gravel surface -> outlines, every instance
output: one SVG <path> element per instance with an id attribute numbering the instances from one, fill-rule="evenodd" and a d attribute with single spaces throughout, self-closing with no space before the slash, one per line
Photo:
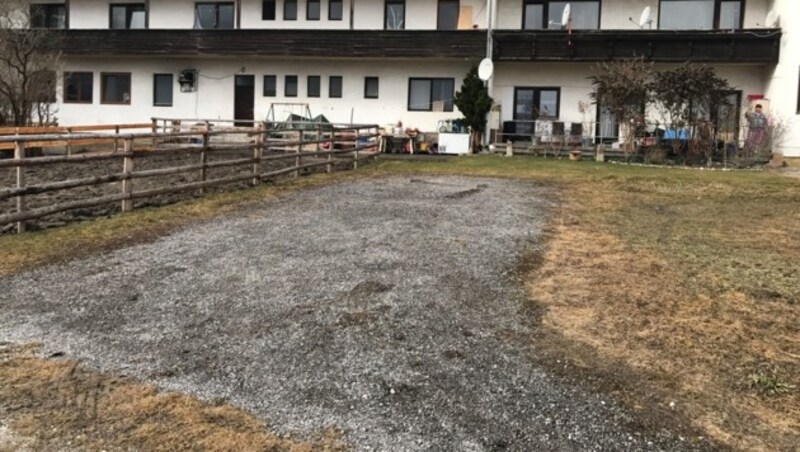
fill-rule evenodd
<path id="1" fill-rule="evenodd" d="M 253 412 L 277 431 L 311 433 L 329 425 L 339 427 L 357 450 L 688 450 L 692 446 L 670 432 L 639 432 L 635 417 L 605 397 L 545 371 L 532 356 L 529 339 L 536 322 L 512 273 L 523 252 L 536 248 L 548 206 L 548 190 L 523 182 L 452 177 L 423 177 L 418 179 L 396 178 L 345 183 L 296 193 L 211 222 L 196 225 L 155 242 L 0 280 L 0 340 L 19 342 L 43 340 L 48 354 L 58 350 L 100 369 L 130 375 L 209 400 L 226 400 Z"/>

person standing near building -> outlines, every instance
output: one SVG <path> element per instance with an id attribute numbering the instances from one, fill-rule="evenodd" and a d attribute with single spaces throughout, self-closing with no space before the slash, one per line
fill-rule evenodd
<path id="1" fill-rule="evenodd" d="M 748 155 L 751 156 L 763 150 L 764 146 L 767 141 L 767 136 L 768 118 L 763 112 L 763 108 L 761 104 L 756 104 L 754 112 L 746 112 L 745 116 L 748 122 L 748 133 L 744 148 Z"/>

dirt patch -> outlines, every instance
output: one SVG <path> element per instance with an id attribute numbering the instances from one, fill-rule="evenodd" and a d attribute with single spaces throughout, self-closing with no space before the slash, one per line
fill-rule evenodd
<path id="1" fill-rule="evenodd" d="M 716 440 L 740 450 L 795 450 L 800 441 L 800 357 L 793 353 L 800 348 L 796 291 L 785 278 L 797 282 L 790 266 L 771 266 L 769 262 L 794 255 L 793 240 L 778 241 L 771 246 L 752 236 L 747 246 L 761 246 L 759 266 L 765 267 L 756 276 L 738 267 L 732 273 L 693 256 L 693 247 L 702 245 L 683 232 L 690 222 L 709 220 L 687 214 L 687 205 L 659 203 L 646 214 L 639 212 L 653 202 L 651 189 L 660 187 L 648 181 L 648 189 L 638 186 L 644 195 L 621 199 L 616 195 L 574 190 L 549 230 L 548 250 L 535 258 L 538 265 L 529 275 L 528 292 L 540 310 L 542 327 L 537 345 L 553 366 L 588 375 L 642 414 L 641 419 L 656 424 L 670 418 L 684 425 L 686 419 Z M 648 239 L 627 237 L 632 222 L 650 230 L 639 229 Z M 743 251 L 730 246 L 726 251 L 735 261 Z M 636 216 L 627 211 L 625 206 L 638 203 Z M 727 241 L 743 237 L 721 235 L 720 240 Z M 704 234 L 715 230 L 693 226 Z M 751 217 L 740 221 L 754 227 Z M 687 243 L 675 244 L 676 235 Z M 659 245 L 650 248 L 649 240 Z"/>
<path id="2" fill-rule="evenodd" d="M 134 380 L 87 370 L 74 361 L 39 359 L 34 354 L 36 347 L 14 348 L 0 345 L 0 418 L 12 419 L 4 434 L 16 442 L 11 446 L 39 450 L 134 450 L 226 450 L 251 451 L 341 451 L 346 449 L 337 432 L 332 428 L 307 441 L 268 432 L 263 423 L 229 404 L 207 404 L 185 395 L 160 392 L 150 385 L 144 385 Z"/>

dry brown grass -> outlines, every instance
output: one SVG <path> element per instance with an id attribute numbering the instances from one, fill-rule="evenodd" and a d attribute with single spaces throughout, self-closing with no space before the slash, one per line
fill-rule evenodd
<path id="1" fill-rule="evenodd" d="M 34 450 L 61 450 L 65 447 L 74 450 L 162 450 L 295 451 L 344 451 L 338 432 L 328 428 L 316 438 L 302 440 L 270 433 L 261 422 L 239 409 L 226 404 L 209 404 L 185 395 L 160 392 L 153 387 L 125 378 L 89 371 L 72 361 L 38 359 L 33 354 L 35 345 L 23 348 L 0 347 L 0 417 L 11 420 L 11 427 L 21 442 Z"/>
<path id="2" fill-rule="evenodd" d="M 800 393 L 797 388 L 800 371 L 800 328 L 795 288 L 765 284 L 767 296 L 735 284 L 749 285 L 740 271 L 731 276 L 711 252 L 700 259 L 675 239 L 698 245 L 699 238 L 678 227 L 682 232 L 661 230 L 659 223 L 639 212 L 631 214 L 628 205 L 645 206 L 663 187 L 656 181 L 646 181 L 644 193 L 628 195 L 576 186 L 551 227 L 546 253 L 537 259 L 542 263 L 530 275 L 528 286 L 532 300 L 544 307 L 541 320 L 545 330 L 537 347 L 545 347 L 549 356 L 569 360 L 586 371 L 614 378 L 622 397 L 635 408 L 646 409 L 680 420 L 685 414 L 696 428 L 722 443 L 741 450 L 796 450 L 800 440 Z M 744 238 L 729 234 L 739 226 L 734 222 L 727 234 L 712 227 L 693 230 L 708 240 L 720 240 L 730 246 L 719 250 L 743 261 L 742 249 L 756 248 L 769 268 L 772 252 L 786 259 L 797 255 L 798 242 L 785 214 L 757 221 L 742 213 L 748 229 L 768 232 Z M 701 215 L 692 217 L 685 207 L 658 216 L 675 216 L 675 222 L 717 222 Z M 649 246 L 648 239 L 626 238 L 624 234 L 656 235 L 657 246 Z M 643 228 L 637 231 L 621 226 L 622 218 Z M 787 278 L 796 283 L 797 274 Z M 703 187 L 706 193 L 714 187 Z M 624 212 L 619 216 L 608 213 Z"/>

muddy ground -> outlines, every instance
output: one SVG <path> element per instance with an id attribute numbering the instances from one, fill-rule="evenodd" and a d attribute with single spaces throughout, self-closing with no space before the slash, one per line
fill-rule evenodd
<path id="1" fill-rule="evenodd" d="M 527 182 L 457 177 L 393 178 L 343 183 L 299 192 L 184 230 L 150 243 L 0 279 L 0 341 L 44 343 L 43 354 L 79 359 L 95 369 L 126 375 L 207 400 L 226 401 L 251 412 L 280 432 L 311 434 L 329 426 L 338 429 L 356 450 L 692 450 L 713 447 L 706 442 L 665 425 L 643 430 L 639 416 L 566 375 L 558 376 L 542 367 L 531 347 L 538 322 L 516 270 L 523 257 L 538 250 L 552 198 L 550 190 Z M 14 417 L 13 408 L 0 406 L 0 417 Z"/>

